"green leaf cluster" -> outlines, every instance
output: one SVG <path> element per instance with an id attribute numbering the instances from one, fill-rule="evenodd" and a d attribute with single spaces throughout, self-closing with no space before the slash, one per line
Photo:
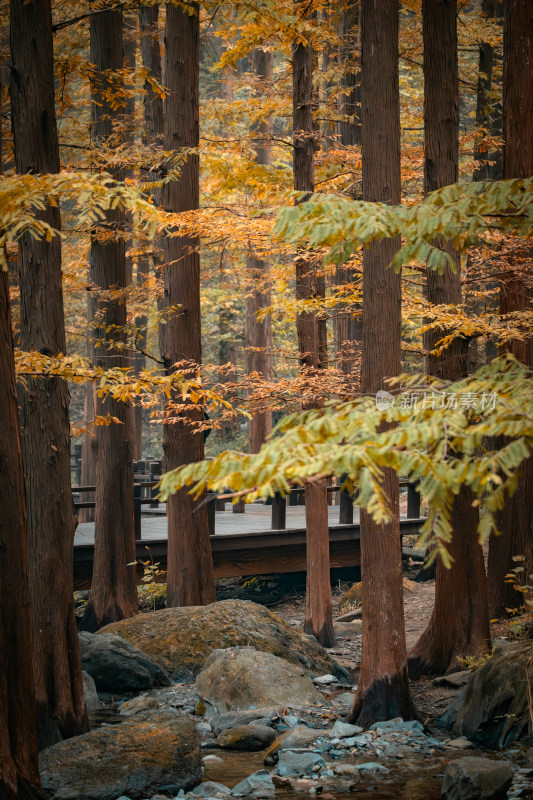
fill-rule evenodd
<path id="1" fill-rule="evenodd" d="M 324 194 L 305 195 L 306 202 L 279 210 L 273 230 L 274 236 L 288 243 L 315 248 L 328 247 L 326 260 L 335 263 L 345 263 L 356 249 L 373 241 L 401 236 L 405 243 L 400 247 L 391 263 L 396 270 L 412 262 L 426 262 L 428 267 L 442 273 L 448 265 L 455 272 L 455 263 L 445 248 L 444 242 L 453 242 L 455 248 L 461 250 L 473 243 L 479 243 L 496 234 L 511 234 L 523 237 L 531 236 L 533 217 L 533 178 L 512 180 L 453 184 L 432 192 L 421 202 L 410 206 L 348 200 L 337 196 Z"/>
<path id="2" fill-rule="evenodd" d="M 429 502 L 429 515 L 421 530 L 423 543 L 432 539 L 445 564 L 451 564 L 447 548 L 452 536 L 450 517 L 453 499 L 464 485 L 469 487 L 479 508 L 479 538 L 483 543 L 496 528 L 495 515 L 503 507 L 506 496 L 514 492 L 518 484 L 520 466 L 533 452 L 533 401 L 531 370 L 509 355 L 482 367 L 475 374 L 455 383 L 450 383 L 425 375 L 408 375 L 394 380 L 395 402 L 388 408 L 378 408 L 374 397 L 361 397 L 347 403 L 325 407 L 286 417 L 278 424 L 268 442 L 254 455 L 231 451 L 224 452 L 210 460 L 188 465 L 164 474 L 161 483 L 162 499 L 181 487 L 191 485 L 196 496 L 206 489 L 220 493 L 230 490 L 248 501 L 286 493 L 291 486 L 330 476 L 344 476 L 345 487 L 355 492 L 355 502 L 369 512 L 377 523 L 388 522 L 392 516 L 390 503 L 382 488 L 383 470 L 389 468 L 410 481 L 420 481 L 420 492 Z"/>

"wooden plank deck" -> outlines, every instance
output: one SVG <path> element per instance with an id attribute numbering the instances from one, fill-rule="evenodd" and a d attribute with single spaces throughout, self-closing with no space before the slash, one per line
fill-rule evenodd
<path id="1" fill-rule="evenodd" d="M 306 570 L 306 547 L 305 510 L 303 506 L 287 507 L 286 530 L 271 531 L 271 506 L 256 504 L 247 506 L 244 514 L 233 514 L 229 503 L 225 510 L 216 512 L 215 535 L 211 537 L 215 577 L 228 577 L 302 571 Z M 338 525 L 339 506 L 329 506 L 330 557 L 331 568 L 360 566 L 360 534 L 358 509 L 354 508 L 354 524 Z M 167 544 L 167 517 L 152 513 L 142 514 L 142 541 L 137 543 L 137 557 L 145 559 L 149 556 L 145 547 L 149 547 L 153 560 L 159 562 L 162 570 L 166 568 Z M 83 523 L 77 527 L 74 544 L 74 585 L 76 589 L 89 588 L 94 550 L 94 523 Z M 416 535 L 424 519 L 400 519 L 401 535 Z"/>

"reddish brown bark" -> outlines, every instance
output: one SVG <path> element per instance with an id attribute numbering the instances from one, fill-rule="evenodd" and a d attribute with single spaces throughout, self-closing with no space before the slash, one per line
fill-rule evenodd
<path id="1" fill-rule="evenodd" d="M 158 22 L 159 16 L 159 6 L 142 6 L 139 11 L 139 15 L 141 34 L 141 54 L 143 66 L 151 77 L 160 83 L 162 75 L 161 70 L 161 52 Z M 159 94 L 155 93 L 151 83 L 146 81 L 144 85 L 145 94 L 144 101 L 145 143 L 157 143 L 162 144 L 163 126 L 163 99 Z"/>
<path id="2" fill-rule="evenodd" d="M 66 381 L 51 377 L 44 379 L 30 379 L 20 393 L 20 416 L 28 514 L 27 525 L 30 560 L 30 593 L 32 616 L 33 657 L 38 743 L 40 747 L 85 731 L 88 727 L 83 690 L 78 640 L 73 605 L 73 541 L 75 525 L 70 484 L 68 394 Z M 52 173 L 60 171 L 54 103 L 52 22 L 50 0 L 35 0 L 31 3 L 12 1 L 10 12 L 12 69 L 11 92 L 12 121 L 17 172 Z M 62 291 L 60 239 L 56 236 L 50 243 L 24 235 L 19 245 L 21 345 L 24 350 L 53 355 L 66 352 Z M 49 207 L 40 213 L 40 217 L 57 229 L 61 222 L 58 208 Z"/>
<path id="3" fill-rule="evenodd" d="M 339 31 L 341 43 L 339 58 L 342 71 L 341 78 L 341 87 L 343 91 L 338 100 L 338 112 L 349 118 L 337 123 L 337 130 L 340 143 L 345 146 L 361 145 L 361 88 L 360 69 L 357 60 L 359 40 L 359 24 L 360 0 L 350 0 L 340 15 L 339 24 Z"/>
<path id="4" fill-rule="evenodd" d="M 133 502 L 133 453 L 131 437 L 131 407 L 109 397 L 97 397 L 96 414 L 115 417 L 120 422 L 96 427 L 96 491 L 94 564 L 90 598 L 79 629 L 94 631 L 108 623 L 133 616 L 137 613 L 136 568 L 127 565 L 135 560 L 135 544 Z M 128 360 L 119 344 L 125 340 L 126 310 L 125 298 L 110 297 L 109 290 L 125 288 L 128 282 L 124 234 L 125 218 L 124 211 L 107 211 L 105 222 L 92 237 L 90 259 L 90 279 L 95 288 L 97 305 L 94 334 L 101 346 L 94 349 L 96 366 L 104 368 L 128 367 Z M 123 65 L 122 30 L 122 13 L 117 11 L 93 15 L 90 22 L 91 59 L 105 87 L 106 71 L 121 69 Z M 92 105 L 93 135 L 97 142 L 107 143 L 112 135 L 113 111 L 110 100 L 96 86 L 93 90 Z M 112 231 L 113 237 L 102 237 Z"/>
<path id="5" fill-rule="evenodd" d="M 359 59 L 360 55 L 360 0 L 352 0 L 340 14 L 339 29 L 341 44 L 339 56 L 340 66 L 342 70 L 341 85 L 344 91 L 338 98 L 338 112 L 349 118 L 337 124 L 340 145 L 347 147 L 361 146 L 361 80 Z M 361 353 L 361 316 L 362 310 L 358 304 L 351 309 L 339 308 L 333 319 L 333 330 L 336 352 L 336 365 L 347 377 L 347 388 L 353 392 L 358 381 L 356 375 Z M 339 265 L 336 270 L 335 284 L 339 286 L 352 283 L 357 279 L 358 273 L 345 265 Z M 354 199 L 361 199 L 360 184 L 354 179 L 350 192 Z"/>
<path id="6" fill-rule="evenodd" d="M 162 80 L 160 35 L 159 26 L 159 6 L 143 6 L 139 9 L 140 37 L 140 46 L 142 63 L 149 76 L 160 84 Z M 155 92 L 151 83 L 147 79 L 144 84 L 143 112 L 145 128 L 143 134 L 143 144 L 151 146 L 163 146 L 163 98 Z M 139 375 L 145 366 L 145 354 L 147 343 L 147 317 L 143 314 L 135 319 L 136 331 L 135 373 Z M 146 253 L 139 257 L 137 264 L 137 284 L 141 286 L 150 273 L 153 261 L 159 263 L 159 254 L 155 249 L 153 253 Z M 144 409 L 137 403 L 134 414 L 135 438 L 135 458 L 142 458 L 143 443 Z M 146 170 L 142 177 L 148 181 L 157 181 L 160 177 L 152 170 Z M 155 204 L 159 203 L 159 189 L 153 187 L 150 191 Z"/>
<path id="7" fill-rule="evenodd" d="M 533 66 L 533 4 L 516 0 L 508 0 L 504 33 L 506 58 L 504 76 L 505 83 L 503 116 L 504 132 L 504 153 L 503 178 L 524 178 L 533 176 L 533 84 L 531 77 Z M 521 598 L 510 584 L 504 584 L 504 575 L 517 565 L 512 561 L 512 555 L 523 555 L 526 559 L 526 576 L 533 572 L 533 459 L 529 458 L 522 467 L 519 485 L 512 497 L 508 498 L 497 520 L 500 536 L 491 538 L 488 569 L 490 610 L 496 616 L 505 615 L 506 609 L 518 607 Z M 531 267 L 532 249 L 521 246 L 508 261 L 509 269 L 501 285 L 500 296 L 500 313 L 532 309 Z M 505 348 L 528 366 L 533 366 L 533 338 L 529 336 L 522 340 L 514 340 Z"/>
<path id="8" fill-rule="evenodd" d="M 494 60 L 494 48 L 489 42 L 481 41 L 479 47 L 479 62 L 476 113 L 476 124 L 490 135 L 502 136 L 502 107 L 500 102 L 495 102 L 491 94 L 493 90 Z M 502 176 L 502 157 L 501 148 L 493 152 L 477 142 L 474 151 L 474 159 L 477 163 L 473 176 L 473 181 L 492 180 L 499 180 Z M 499 22 L 503 21 L 503 0 L 483 0 L 482 4 L 483 12 L 488 18 Z"/>
<path id="9" fill-rule="evenodd" d="M 0 269 L 0 420 L 0 500 L 2 511 L 0 518 L 0 796 L 5 800 L 37 800 L 45 797 L 40 791 L 37 752 L 29 590 L 28 583 L 27 520 L 21 448 L 20 444 L 10 312 L 8 274 Z"/>
<path id="10" fill-rule="evenodd" d="M 490 633 L 487 598 L 487 588 L 483 556 L 477 533 L 478 511 L 472 505 L 473 495 L 465 488 L 454 498 L 452 512 L 452 541 L 449 548 L 453 561 L 452 569 L 447 569 L 439 558 L 436 569 L 435 606 L 428 627 L 409 654 L 409 674 L 414 677 L 442 672 L 455 663 L 456 656 L 470 655 L 490 646 Z M 423 0 L 424 62 L 425 190 L 426 194 L 440 187 L 455 183 L 458 178 L 458 78 L 457 58 L 456 0 Z M 427 269 L 427 299 L 432 304 L 460 304 L 462 299 L 459 257 L 452 247 L 447 247 L 456 265 L 455 273 L 448 267 L 441 276 L 434 270 Z M 458 380 L 467 374 L 468 342 L 458 338 L 440 355 L 428 354 L 426 367 L 429 374 L 451 381 Z M 434 349 L 438 340 L 450 331 L 439 329 L 427 332 L 424 343 L 427 351 Z"/>
<path id="11" fill-rule="evenodd" d="M 403 606 L 403 581 L 401 547 L 399 531 L 399 491 L 397 475 L 387 469 L 382 485 L 393 506 L 393 520 L 387 524 L 378 524 L 365 512 L 361 510 L 361 549 L 363 624 L 362 660 L 357 692 L 348 720 L 362 725 L 399 716 L 410 720 L 415 714 L 408 683 Z M 362 112 L 363 196 L 364 200 L 397 203 L 401 201 L 398 57 L 398 0 L 361 0 L 362 46 Z M 363 254 L 363 310 L 361 391 L 372 395 L 385 387 L 384 379 L 399 374 L 401 367 L 400 335 L 401 315 L 401 276 L 388 267 L 399 245 L 398 239 L 373 243 Z"/>
<path id="12" fill-rule="evenodd" d="M 270 293 L 267 281 L 269 265 L 267 261 L 259 257 L 251 250 L 247 256 L 247 270 L 250 278 L 251 288 L 246 297 L 245 326 L 246 369 L 248 374 L 254 372 L 266 380 L 270 379 L 271 361 L 271 320 L 269 315 L 260 321 L 257 316 L 260 310 L 270 305 Z M 267 408 L 254 414 L 249 422 L 249 453 L 257 453 L 272 429 L 272 412 Z M 257 80 L 264 87 L 272 79 L 273 61 L 273 53 L 257 48 L 252 55 L 252 67 Z M 268 141 L 259 139 L 255 147 L 254 161 L 258 164 L 268 167 L 271 163 L 271 153 Z M 258 137 L 267 136 L 271 127 L 269 121 L 263 121 L 256 125 L 254 131 Z"/>
<path id="13" fill-rule="evenodd" d="M 183 148 L 197 148 L 199 141 L 199 28 L 198 6 L 195 2 L 192 14 L 172 5 L 167 5 L 165 34 L 166 50 L 166 84 L 168 91 L 165 106 L 165 150 L 179 151 Z M 167 503 L 168 529 L 168 579 L 167 602 L 168 606 L 208 604 L 216 599 L 206 505 L 200 500 L 194 501 L 185 487 L 170 497 Z M 179 307 L 160 330 L 160 348 L 167 373 L 171 373 L 176 363 L 186 360 L 201 364 L 200 267 L 197 240 L 189 236 L 166 238 L 163 243 L 164 277 L 164 306 Z M 202 419 L 202 409 L 189 407 L 181 412 L 179 421 L 164 425 L 163 441 L 166 470 L 203 459 L 203 436 L 190 424 Z M 185 157 L 179 180 L 168 183 L 163 191 L 163 204 L 166 210 L 179 212 L 197 208 L 199 201 L 199 155 L 195 150 Z"/>
<path id="14" fill-rule="evenodd" d="M 331 647 L 335 642 L 332 617 L 329 554 L 329 537 L 327 507 L 327 495 L 324 484 L 317 485 L 309 484 L 305 488 L 307 547 L 307 575 L 305 632 L 315 636 L 323 646 Z M 316 145 L 313 122 L 313 47 L 308 43 L 298 42 L 293 47 L 293 167 L 294 187 L 296 191 L 310 192 L 314 191 L 314 154 Z M 315 312 L 301 311 L 297 317 L 297 329 L 300 364 L 308 370 L 316 370 L 325 366 L 327 356 L 326 321 Z M 317 259 L 308 253 L 302 253 L 296 259 L 296 299 L 302 300 L 325 296 L 325 278 L 319 275 L 316 268 Z"/>

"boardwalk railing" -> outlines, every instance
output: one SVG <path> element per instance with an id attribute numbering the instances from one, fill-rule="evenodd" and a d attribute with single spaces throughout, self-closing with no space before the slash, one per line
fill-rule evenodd
<path id="1" fill-rule="evenodd" d="M 133 489 L 135 536 L 136 541 L 142 541 L 141 515 L 143 505 L 148 505 L 152 508 L 157 508 L 159 504 L 154 489 L 158 482 L 160 474 L 160 462 L 153 462 L 159 470 L 154 466 L 149 472 L 150 480 L 135 480 Z M 271 500 L 271 521 L 270 530 L 275 531 L 286 530 L 286 514 L 287 500 L 291 506 L 293 500 L 300 501 L 305 494 L 304 486 L 291 489 L 285 497 L 277 493 Z M 353 525 L 353 495 L 337 486 L 330 486 L 326 489 L 331 496 L 339 492 L 339 525 Z M 418 485 L 401 479 L 400 488 L 407 488 L 407 519 L 416 519 L 420 517 L 421 500 Z M 216 510 L 225 510 L 225 500 L 216 494 L 208 492 L 204 501 L 207 505 L 209 531 L 211 536 L 215 535 Z M 96 491 L 96 486 L 72 486 L 73 502 L 76 510 L 84 508 L 95 508 L 95 501 L 85 501 L 81 499 L 82 494 Z M 235 513 L 243 513 L 245 507 L 243 503 L 241 508 Z M 143 478 L 147 478 L 147 474 L 142 474 Z M 142 476 L 137 472 L 137 478 Z M 231 509 L 235 512 L 235 506 Z"/>

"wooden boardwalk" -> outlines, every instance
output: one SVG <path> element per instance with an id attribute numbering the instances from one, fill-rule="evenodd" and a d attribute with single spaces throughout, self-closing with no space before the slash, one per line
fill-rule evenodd
<path id="1" fill-rule="evenodd" d="M 259 504 L 247 505 L 245 513 L 239 514 L 232 513 L 232 504 L 226 504 L 226 511 L 215 511 L 215 533 L 211 538 L 215 577 L 227 577 L 301 571 L 306 569 L 305 506 L 286 506 L 286 528 L 272 531 L 271 523 L 272 511 L 270 506 Z M 331 568 L 346 567 L 356 567 L 360 566 L 359 517 L 358 509 L 354 507 L 353 523 L 339 525 L 339 506 L 328 506 Z M 137 556 L 146 560 L 148 546 L 154 561 L 160 562 L 161 569 L 165 570 L 167 551 L 167 520 L 163 513 L 164 506 L 156 510 L 143 511 L 141 522 L 141 540 L 137 542 Z M 94 550 L 94 523 L 82 523 L 77 528 L 74 544 L 74 584 L 76 589 L 89 588 Z M 400 525 L 402 535 L 416 535 L 424 519 L 418 518 L 401 518 Z"/>

